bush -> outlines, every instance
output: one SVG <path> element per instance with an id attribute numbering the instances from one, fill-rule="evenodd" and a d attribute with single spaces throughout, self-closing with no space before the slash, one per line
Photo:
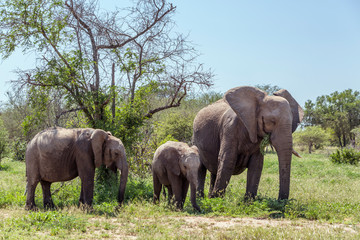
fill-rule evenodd
<path id="1" fill-rule="evenodd" d="M 19 161 L 23 161 L 25 160 L 25 156 L 27 145 L 25 141 L 19 139 L 15 139 L 13 142 L 12 146 L 13 158 L 15 160 Z"/>
<path id="2" fill-rule="evenodd" d="M 358 152 L 352 148 L 345 148 L 340 150 L 338 149 L 337 148 L 336 152 L 332 153 L 330 156 L 331 161 L 334 163 L 343 164 L 347 164 L 358 165 L 358 164 L 360 160 L 360 152 Z"/>

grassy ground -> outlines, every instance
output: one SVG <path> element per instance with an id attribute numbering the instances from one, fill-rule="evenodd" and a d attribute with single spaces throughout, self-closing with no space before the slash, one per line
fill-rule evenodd
<path id="1" fill-rule="evenodd" d="M 360 239 L 360 168 L 356 166 L 331 164 L 326 154 L 303 154 L 303 158 L 293 158 L 291 181 L 290 200 L 282 203 L 276 200 L 278 192 L 278 168 L 276 154 L 266 154 L 263 173 L 259 189 L 259 197 L 249 204 L 243 201 L 246 182 L 246 174 L 232 177 L 224 199 L 205 199 L 199 202 L 203 213 L 195 213 L 188 200 L 183 211 L 176 211 L 164 201 L 157 205 L 152 205 L 152 180 L 150 176 L 146 179 L 130 178 L 128 182 L 125 205 L 115 212 L 116 203 L 114 196 L 107 202 L 101 201 L 102 197 L 95 195 L 94 200 L 94 210 L 90 212 L 80 210 L 77 206 L 80 189 L 78 179 L 63 185 L 57 183 L 52 185 L 53 199 L 58 208 L 54 211 L 43 211 L 41 187 L 37 189 L 36 202 L 41 211 L 35 212 L 24 211 L 25 199 L 24 192 L 26 183 L 24 163 L 4 158 L 0 172 L 0 239 L 157 239 Z"/>

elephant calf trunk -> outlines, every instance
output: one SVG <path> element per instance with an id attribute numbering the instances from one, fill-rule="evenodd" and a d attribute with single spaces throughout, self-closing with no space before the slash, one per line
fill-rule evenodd
<path id="1" fill-rule="evenodd" d="M 195 184 L 191 184 L 190 186 L 191 190 L 191 202 L 194 209 L 199 212 L 201 211 L 200 207 L 197 205 L 196 200 L 196 186 Z"/>

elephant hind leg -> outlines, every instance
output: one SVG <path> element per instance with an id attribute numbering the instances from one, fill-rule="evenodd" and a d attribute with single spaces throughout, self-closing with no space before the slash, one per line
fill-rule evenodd
<path id="1" fill-rule="evenodd" d="M 154 190 L 153 197 L 153 202 L 154 204 L 158 202 L 159 201 L 162 187 L 162 185 L 160 181 L 156 175 L 157 174 L 153 174 L 153 186 Z"/>
<path id="2" fill-rule="evenodd" d="M 169 186 L 166 186 L 168 190 L 168 202 L 170 205 L 173 199 L 173 193 L 171 185 L 167 185 Z"/>
<path id="3" fill-rule="evenodd" d="M 49 182 L 41 180 L 40 182 L 42 187 L 43 195 L 43 200 L 44 208 L 47 209 L 53 209 L 55 207 L 53 202 L 52 200 L 50 188 L 51 186 L 51 182 Z"/>
<path id="4" fill-rule="evenodd" d="M 37 210 L 37 208 L 35 202 L 35 192 L 37 185 L 39 182 L 39 180 L 37 180 L 33 181 L 28 178 L 28 181 L 26 187 L 27 188 L 26 190 L 27 194 L 26 203 L 25 209 L 28 210 Z"/>

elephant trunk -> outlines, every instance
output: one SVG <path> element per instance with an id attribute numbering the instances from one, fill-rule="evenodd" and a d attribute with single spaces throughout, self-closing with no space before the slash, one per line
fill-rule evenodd
<path id="1" fill-rule="evenodd" d="M 189 181 L 190 185 L 190 198 L 192 205 L 195 210 L 199 212 L 201 211 L 199 206 L 197 205 L 196 200 L 197 193 L 198 181 L 198 176 L 197 171 L 194 171 L 187 175 L 187 180 Z"/>
<path id="2" fill-rule="evenodd" d="M 123 160 L 122 162 L 122 166 L 117 168 L 122 171 L 121 172 L 120 183 L 118 195 L 118 201 L 119 205 L 121 205 L 124 199 L 125 191 L 127 182 L 128 174 L 128 165 L 126 161 L 127 160 Z"/>
<path id="3" fill-rule="evenodd" d="M 199 206 L 197 205 L 196 200 L 196 194 L 197 196 L 196 192 L 197 188 L 195 183 L 190 183 L 190 187 L 191 193 L 190 197 L 192 205 L 195 210 L 199 212 L 201 211 Z"/>
<path id="4" fill-rule="evenodd" d="M 288 199 L 289 195 L 290 185 L 290 180 L 291 164 L 293 148 L 292 147 L 292 136 L 291 125 L 287 125 L 283 124 L 285 125 L 280 126 L 277 132 L 274 132 L 271 137 L 271 141 L 276 150 L 278 156 L 279 166 L 279 178 L 280 186 L 278 198 L 279 200 L 284 199 Z"/>

